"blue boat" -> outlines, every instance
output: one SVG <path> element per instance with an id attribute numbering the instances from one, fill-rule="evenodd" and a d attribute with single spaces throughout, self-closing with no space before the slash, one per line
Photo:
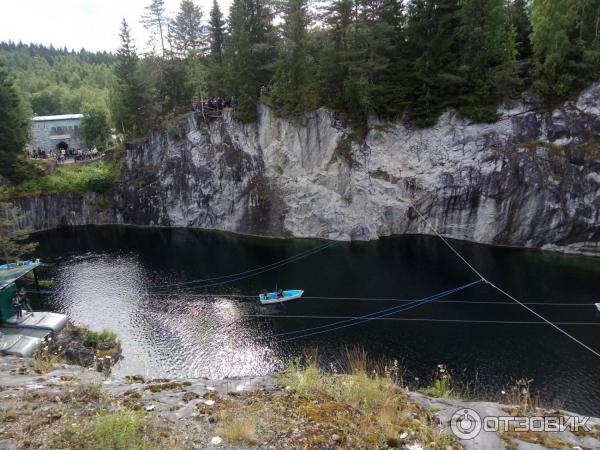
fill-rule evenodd
<path id="1" fill-rule="evenodd" d="M 304 292 L 303 290 L 286 290 L 282 292 L 284 296 L 279 297 L 276 292 L 270 292 L 266 294 L 259 294 L 259 299 L 260 303 L 264 305 L 269 304 L 274 304 L 281 303 L 300 298 Z"/>

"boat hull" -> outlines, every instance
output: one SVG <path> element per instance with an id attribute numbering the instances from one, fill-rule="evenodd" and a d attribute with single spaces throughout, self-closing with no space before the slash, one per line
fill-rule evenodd
<path id="1" fill-rule="evenodd" d="M 289 301 L 300 298 L 304 292 L 303 290 L 287 290 L 283 292 L 283 297 L 278 297 L 276 292 L 269 292 L 265 297 L 264 293 L 259 295 L 259 299 L 260 303 L 264 305 L 281 303 Z"/>

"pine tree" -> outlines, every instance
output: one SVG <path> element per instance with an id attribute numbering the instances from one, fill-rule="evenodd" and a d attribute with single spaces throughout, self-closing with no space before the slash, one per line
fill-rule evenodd
<path id="1" fill-rule="evenodd" d="M 275 87 L 269 97 L 278 115 L 285 117 L 294 117 L 316 106 L 315 90 L 313 85 L 314 77 L 307 49 L 307 29 L 310 20 L 307 12 L 307 0 L 286 0 L 284 7 L 284 22 L 282 26 L 282 42 L 278 59 L 275 77 Z"/>
<path id="2" fill-rule="evenodd" d="M 456 98 L 460 93 L 465 81 L 458 73 L 460 45 L 456 31 L 459 25 L 458 0 L 413 0 L 408 9 L 406 32 L 406 40 L 407 58 L 410 63 L 407 85 L 410 114 L 415 123 L 421 126 L 430 126 L 445 109 L 456 104 Z"/>
<path id="3" fill-rule="evenodd" d="M 518 59 L 523 60 L 531 58 L 532 52 L 530 37 L 532 30 L 530 16 L 530 8 L 528 0 L 513 0 L 510 4 L 509 8 L 510 22 L 514 29 L 516 35 L 515 38 L 518 50 Z"/>
<path id="4" fill-rule="evenodd" d="M 225 22 L 217 0 L 213 0 L 212 8 L 210 12 L 209 31 L 210 56 L 212 60 L 218 64 L 221 64 L 223 55 L 224 40 L 225 32 Z"/>
<path id="5" fill-rule="evenodd" d="M 318 76 L 320 88 L 319 92 L 321 103 L 337 110 L 345 110 L 344 87 L 348 79 L 349 41 L 348 35 L 352 23 L 353 13 L 353 0 L 337 0 L 325 8 L 322 19 L 329 27 L 329 35 L 324 37 L 325 42 L 319 56 L 319 65 Z"/>
<path id="6" fill-rule="evenodd" d="M 196 54 L 203 49 L 205 41 L 202 24 L 202 12 L 198 6 L 191 0 L 181 0 L 180 6 L 180 10 L 170 24 L 170 32 L 173 52 L 182 57 L 187 56 L 189 52 Z"/>
<path id="7" fill-rule="evenodd" d="M 30 119 L 24 104 L 13 82 L 4 66 L 0 63 L 0 176 L 15 181 L 19 176 L 19 169 L 24 157 L 24 148 L 29 136 Z"/>
<path id="8" fill-rule="evenodd" d="M 265 5 L 259 0 L 234 0 L 230 8 L 230 14 L 228 23 L 229 35 L 225 41 L 224 56 L 225 80 L 227 94 L 235 97 L 236 106 L 235 114 L 238 119 L 248 122 L 256 119 L 256 103 L 258 99 L 260 85 L 269 84 L 272 75 L 275 52 L 274 38 L 272 26 L 272 13 L 269 7 Z"/>
<path id="9" fill-rule="evenodd" d="M 464 0 L 458 10 L 459 26 L 456 33 L 460 43 L 460 64 L 458 73 L 464 81 L 461 91 L 460 110 L 469 117 L 482 121 L 492 121 L 496 119 L 496 104 L 506 96 L 510 96 L 519 87 L 514 32 L 509 22 L 505 0 Z"/>
<path id="10" fill-rule="evenodd" d="M 155 39 L 157 35 L 160 40 L 160 47 L 162 51 L 162 57 L 165 58 L 167 54 L 165 46 L 165 35 L 167 34 L 168 20 L 165 16 L 164 0 L 151 0 L 150 4 L 145 8 L 147 12 L 142 18 L 142 23 L 146 29 L 149 29 L 153 35 L 153 39 Z"/>
<path id="11" fill-rule="evenodd" d="M 142 136 L 147 131 L 149 119 L 146 109 L 146 88 L 139 70 L 139 62 L 135 46 L 133 42 L 128 24 L 123 17 L 120 32 L 121 45 L 117 52 L 117 62 L 114 69 L 116 83 L 111 92 L 110 99 L 112 117 L 117 129 L 130 136 Z"/>
<path id="12" fill-rule="evenodd" d="M 403 2 L 399 0 L 382 0 L 375 3 L 375 20 L 369 21 L 371 39 L 369 40 L 371 57 L 369 89 L 370 103 L 379 115 L 386 118 L 395 118 L 403 112 L 406 106 L 406 82 L 408 78 L 407 71 L 408 63 L 406 59 L 405 37 L 406 17 Z"/>
<path id="13" fill-rule="evenodd" d="M 224 74 L 223 67 L 223 57 L 225 34 L 225 22 L 219 7 L 217 0 L 213 0 L 212 8 L 210 12 L 209 31 L 209 53 L 207 79 L 209 95 L 214 96 L 221 97 L 225 96 L 225 91 L 223 83 Z"/>

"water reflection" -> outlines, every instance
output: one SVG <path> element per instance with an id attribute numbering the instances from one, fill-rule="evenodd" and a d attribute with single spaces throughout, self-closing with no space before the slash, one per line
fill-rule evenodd
<path id="1" fill-rule="evenodd" d="M 308 347 L 317 346 L 326 361 L 336 361 L 346 348 L 361 344 L 375 358 L 398 358 L 406 369 L 406 378 L 426 379 L 437 364 L 444 363 L 466 381 L 478 380 L 478 389 L 498 393 L 519 377 L 533 378 L 535 391 L 576 411 L 600 414 L 600 361 L 548 326 L 380 321 L 289 342 L 264 337 L 321 325 L 333 320 L 288 317 L 293 315 L 358 316 L 395 306 L 379 301 L 308 299 L 290 303 L 286 311 L 258 305 L 253 299 L 226 297 L 231 294 L 253 294 L 266 287 L 304 288 L 308 296 L 421 298 L 472 281 L 473 277 L 446 247 L 434 238 L 412 236 L 386 239 L 370 243 L 339 243 L 323 252 L 268 273 L 261 274 L 230 286 L 222 286 L 201 290 L 173 286 L 158 292 L 150 287 L 233 273 L 271 263 L 317 246 L 323 242 L 306 240 L 270 240 L 194 230 L 147 229 L 124 227 L 80 227 L 39 233 L 39 255 L 47 264 L 43 276 L 56 278 L 56 294 L 38 306 L 67 313 L 74 321 L 97 329 L 108 328 L 117 332 L 124 345 L 124 357 L 116 374 L 137 373 L 154 377 L 224 377 L 265 374 L 282 367 L 288 359 L 301 354 Z M 549 303 L 534 308 L 552 320 L 581 322 L 600 321 L 591 304 L 598 295 L 598 260 L 536 252 L 456 243 L 459 249 L 480 268 L 483 274 L 521 299 Z M 487 320 L 537 320 L 521 307 L 507 306 L 502 295 L 481 284 L 446 300 L 501 301 L 505 304 L 464 304 L 437 302 L 403 313 L 400 317 Z M 600 348 L 600 327 L 565 327 L 592 348 Z M 554 307 L 554 302 L 589 303 L 591 307 Z M 267 313 L 276 317 L 251 317 Z"/>

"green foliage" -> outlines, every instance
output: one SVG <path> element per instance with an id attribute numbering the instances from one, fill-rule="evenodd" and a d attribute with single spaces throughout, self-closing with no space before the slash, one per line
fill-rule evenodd
<path id="1" fill-rule="evenodd" d="M 600 0 L 533 0 L 531 18 L 533 28 L 532 39 L 535 69 L 535 85 L 538 91 L 547 98 L 557 97 L 564 98 L 574 93 L 600 74 Z"/>
<path id="2" fill-rule="evenodd" d="M 223 64 L 223 57 L 225 37 L 225 22 L 217 0 L 213 0 L 208 27 L 208 36 L 209 52 L 206 61 L 206 73 L 207 91 L 212 96 L 225 97 L 225 90 L 223 84 L 224 71 Z"/>
<path id="3" fill-rule="evenodd" d="M 335 0 L 322 6 L 317 22 L 306 0 L 284 0 L 273 3 L 262 0 L 234 0 L 231 6 L 226 31 L 218 3 L 214 0 L 210 14 L 207 52 L 195 51 L 194 39 L 176 38 L 172 49 L 183 59 L 147 57 L 142 62 L 144 84 L 153 106 L 145 111 L 145 124 L 152 127 L 161 122 L 160 117 L 189 108 L 190 100 L 215 96 L 230 96 L 235 98 L 234 117 L 245 122 L 256 120 L 256 101 L 266 101 L 280 117 L 293 118 L 322 105 L 347 114 L 358 136 L 364 135 L 370 113 L 388 119 L 407 116 L 420 127 L 435 124 L 441 113 L 451 107 L 474 121 L 489 122 L 497 120 L 497 104 L 515 98 L 534 81 L 537 89 L 550 101 L 558 95 L 570 95 L 600 73 L 599 0 L 534 0 L 531 13 L 528 0 L 379 0 Z M 200 15 L 190 0 L 185 0 L 174 22 L 181 31 Z M 160 22 L 160 2 L 155 0 L 154 26 Z M 259 100 L 261 86 L 271 86 L 270 93 Z M 273 24 L 274 11 L 281 19 L 277 28 Z"/>
<path id="4" fill-rule="evenodd" d="M 5 68 L 0 64 L 0 177 L 4 177 L 10 180 L 16 179 L 18 175 L 18 166 L 23 164 L 23 149 L 29 137 L 30 124 L 28 111 L 17 88 Z"/>
<path id="5" fill-rule="evenodd" d="M 256 119 L 256 101 L 263 101 L 272 106 L 277 115 L 293 119 L 316 107 L 327 106 L 349 118 L 358 136 L 364 136 L 370 113 L 389 120 L 406 116 L 419 126 L 430 126 L 450 107 L 474 121 L 489 122 L 497 119 L 497 104 L 517 98 L 523 89 L 533 87 L 550 103 L 573 95 L 600 75 L 600 0 L 361 0 L 334 0 L 314 8 L 305 0 L 233 0 L 226 25 L 217 0 L 213 0 L 207 27 L 201 25 L 202 11 L 193 0 L 181 0 L 179 11 L 171 19 L 165 11 L 164 0 L 150 0 L 141 22 L 151 31 L 151 51 L 139 59 L 127 22 L 123 21 L 120 34 L 121 44 L 116 56 L 103 53 L 78 52 L 18 44 L 0 44 L 0 57 L 6 60 L 15 77 L 16 98 L 20 90 L 38 114 L 105 110 L 109 105 L 111 125 L 128 138 L 144 137 L 150 129 L 160 127 L 165 117 L 190 111 L 190 101 L 212 97 L 234 97 L 234 117 L 246 123 Z M 25 175 L 33 169 L 14 159 L 0 168 Z M 18 146 L 0 146 L 0 158 L 9 153 Z M 269 94 L 259 98 L 262 86 L 270 87 Z"/>
<path id="6" fill-rule="evenodd" d="M 11 188 L 11 195 L 15 197 L 35 195 L 46 195 L 58 193 L 67 193 L 104 192 L 111 188 L 113 184 L 119 176 L 118 163 L 113 161 L 101 161 L 75 163 L 59 165 L 53 173 L 34 178 L 27 179 Z"/>
<path id="7" fill-rule="evenodd" d="M 256 103 L 258 99 L 260 86 L 269 84 L 272 76 L 272 67 L 275 57 L 275 37 L 272 22 L 272 12 L 269 5 L 259 0 L 234 0 L 230 8 L 229 25 L 229 34 L 225 41 L 223 59 L 224 57 L 225 93 L 236 98 L 236 106 L 235 115 L 240 121 L 248 122 L 256 119 Z"/>
<path id="8" fill-rule="evenodd" d="M 105 148 L 110 137 L 110 131 L 106 112 L 98 109 L 91 109 L 86 111 L 82 120 L 81 121 L 81 126 L 84 136 L 86 145 L 90 148 L 97 147 L 101 149 Z"/>
<path id="9" fill-rule="evenodd" d="M 452 399 L 459 398 L 452 386 L 451 376 L 445 365 L 441 364 L 437 366 L 432 385 L 419 391 L 432 397 Z"/>
<path id="10" fill-rule="evenodd" d="M 136 49 L 130 31 L 128 23 L 123 18 L 120 32 L 121 46 L 117 52 L 117 61 L 114 71 L 116 79 L 112 86 L 109 98 L 112 116 L 116 129 L 130 136 L 137 137 L 145 135 L 148 130 L 148 119 L 149 105 L 147 85 L 141 73 Z"/>
<path id="11" fill-rule="evenodd" d="M 127 450 L 140 450 L 155 447 L 149 443 L 152 434 L 146 418 L 142 413 L 125 410 L 114 412 L 102 412 L 82 422 L 70 421 L 63 430 L 62 436 L 73 448 Z"/>
<path id="12" fill-rule="evenodd" d="M 282 42 L 279 53 L 275 76 L 275 87 L 270 96 L 270 100 L 277 114 L 284 117 L 295 117 L 304 112 L 314 108 L 316 104 L 316 91 L 314 83 L 314 68 L 307 51 L 307 27 L 309 22 L 307 0 L 288 0 L 284 6 L 284 22 L 282 26 Z"/>
<path id="13" fill-rule="evenodd" d="M 225 22 L 217 0 L 213 0 L 212 7 L 210 13 L 210 19 L 208 27 L 209 33 L 210 56 L 212 60 L 221 65 L 222 60 L 225 34 Z"/>
<path id="14" fill-rule="evenodd" d="M 15 83 L 23 94 L 24 100 L 36 115 L 44 115 L 80 113 L 91 107 L 107 111 L 108 90 L 112 77 L 111 67 L 115 61 L 115 56 L 105 52 L 92 53 L 83 49 L 78 52 L 32 44 L 28 45 L 2 42 L 0 46 L 0 58 L 15 78 Z"/>
<path id="15" fill-rule="evenodd" d="M 83 346 L 90 348 L 97 349 L 99 343 L 109 341 L 117 342 L 117 334 L 109 330 L 105 329 L 99 332 L 95 332 L 90 330 L 86 330 L 83 337 Z"/>
<path id="16" fill-rule="evenodd" d="M 145 28 L 150 31 L 151 35 L 149 43 L 152 47 L 152 54 L 156 54 L 157 46 L 159 46 L 161 56 L 164 58 L 167 56 L 167 52 L 165 42 L 165 37 L 167 36 L 168 24 L 168 19 L 165 14 L 164 0 L 150 0 L 150 3 L 145 8 L 146 13 L 142 16 L 141 21 Z M 126 22 L 124 18 L 122 22 Z"/>
<path id="17" fill-rule="evenodd" d="M 527 0 L 513 0 L 509 5 L 508 11 L 510 19 L 510 23 L 515 33 L 518 55 L 518 60 L 525 60 L 531 57 L 532 51 L 530 37 L 532 30 L 530 15 L 530 2 Z"/>
<path id="18" fill-rule="evenodd" d="M 174 19 L 170 23 L 169 31 L 170 33 L 169 40 L 171 44 L 171 51 L 178 55 L 183 57 L 187 56 L 189 52 L 197 52 L 202 48 L 204 39 L 202 24 L 202 12 L 198 6 L 191 0 L 181 0 L 180 8 Z"/>
<path id="19" fill-rule="evenodd" d="M 17 230 L 15 227 L 16 222 L 21 218 L 21 211 L 9 201 L 9 190 L 0 183 L 0 259 L 6 263 L 12 260 L 17 260 L 20 256 L 30 253 L 37 247 L 37 243 L 28 243 L 29 233 L 25 230 Z"/>

